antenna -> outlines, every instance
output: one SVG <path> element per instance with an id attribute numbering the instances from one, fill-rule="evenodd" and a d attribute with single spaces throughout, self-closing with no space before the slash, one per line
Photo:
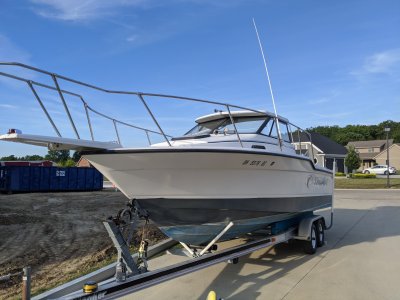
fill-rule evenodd
<path id="1" fill-rule="evenodd" d="M 282 151 L 282 144 L 281 133 L 278 120 L 278 116 L 276 108 L 274 96 L 271 83 L 269 74 L 266 61 L 264 54 L 263 48 L 261 42 L 258 32 L 257 28 L 254 17 L 253 20 L 252 18 L 253 22 L 261 52 L 267 77 L 268 81 L 269 88 L 272 100 L 274 112 L 276 120 L 278 135 L 279 144 Z"/>

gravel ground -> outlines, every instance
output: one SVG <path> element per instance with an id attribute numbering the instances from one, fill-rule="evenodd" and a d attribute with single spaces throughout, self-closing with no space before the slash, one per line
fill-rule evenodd
<path id="1" fill-rule="evenodd" d="M 124 195 L 113 190 L 105 190 L 96 192 L 60 193 L 39 193 L 17 194 L 10 195 L 0 194 L 0 275 L 18 272 L 25 266 L 32 266 L 32 292 L 42 291 L 78 275 L 84 270 L 89 271 L 103 261 L 109 259 L 115 252 L 111 241 L 101 221 L 112 215 L 116 215 L 119 209 L 123 208 L 127 200 Z M 16 277 L 12 281 L 0 282 L 0 299 L 20 298 L 20 278 Z M 148 235 L 154 243 L 164 237 L 154 226 L 149 226 Z"/>

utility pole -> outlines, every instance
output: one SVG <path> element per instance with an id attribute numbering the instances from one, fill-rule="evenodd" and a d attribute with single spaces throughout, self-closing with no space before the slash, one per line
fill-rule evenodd
<path id="1" fill-rule="evenodd" d="M 389 127 L 385 127 L 384 130 L 386 133 L 386 144 L 387 158 L 386 162 L 387 168 L 387 182 L 386 187 L 389 188 L 390 188 L 390 184 L 389 163 L 389 143 L 388 145 L 389 138 L 388 140 L 390 129 Z"/>

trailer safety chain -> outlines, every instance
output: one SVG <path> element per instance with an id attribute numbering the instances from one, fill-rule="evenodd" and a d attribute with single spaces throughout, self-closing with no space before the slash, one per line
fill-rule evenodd
<path id="1" fill-rule="evenodd" d="M 148 218 L 145 218 L 145 223 L 142 228 L 141 240 L 138 251 L 138 257 L 137 264 L 141 273 L 147 272 L 148 267 L 147 260 L 147 252 L 149 243 L 145 236 L 145 232 L 147 232 L 146 227 L 149 222 Z"/>

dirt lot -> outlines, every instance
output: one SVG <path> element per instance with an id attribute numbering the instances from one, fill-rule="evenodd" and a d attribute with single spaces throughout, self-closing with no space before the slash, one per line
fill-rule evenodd
<path id="1" fill-rule="evenodd" d="M 31 266 L 33 275 L 32 280 L 32 289 L 33 293 L 41 292 L 79 275 L 86 273 L 110 261 L 115 251 L 104 227 L 101 221 L 111 215 L 115 215 L 119 209 L 124 207 L 127 200 L 121 193 L 110 190 L 96 192 L 74 193 L 37 193 L 8 195 L 0 194 L 0 275 L 18 272 L 25 266 Z M 20 283 L 21 278 L 15 277 L 13 281 L 0 282 L 0 299 L 11 299 L 20 297 Z M 163 238 L 162 234 L 152 225 L 147 234 L 154 242 Z"/>

